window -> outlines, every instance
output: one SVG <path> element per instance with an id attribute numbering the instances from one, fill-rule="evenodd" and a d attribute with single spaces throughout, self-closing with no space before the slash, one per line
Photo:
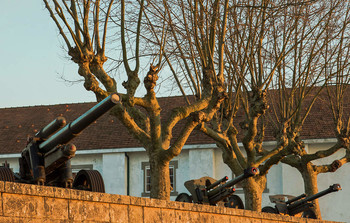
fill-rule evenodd
<path id="1" fill-rule="evenodd" d="M 143 184 L 143 191 L 141 194 L 142 197 L 145 197 L 150 195 L 151 186 L 150 167 L 149 162 L 142 162 L 143 178 L 144 179 Z M 176 191 L 176 170 L 178 167 L 178 161 L 171 161 L 169 164 L 169 168 L 170 182 L 172 190 L 171 192 L 171 196 L 177 196 L 178 193 Z"/>

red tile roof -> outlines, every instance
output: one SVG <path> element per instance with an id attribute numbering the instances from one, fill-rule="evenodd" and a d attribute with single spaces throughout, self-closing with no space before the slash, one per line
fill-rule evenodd
<path id="1" fill-rule="evenodd" d="M 32 136 L 39 130 L 48 124 L 58 116 L 64 116 L 69 123 L 81 115 L 97 103 L 79 103 L 75 104 L 64 104 L 26 107 L 6 108 L 0 109 L 0 154 L 20 153 L 26 145 L 26 140 L 28 136 Z M 107 113 L 86 129 L 76 138 L 72 142 L 77 146 L 78 150 L 82 150 L 116 148 L 120 148 L 143 147 L 131 135 L 123 125 L 118 120 Z M 331 118 L 328 110 L 320 101 L 313 108 L 310 116 L 303 129 L 302 135 L 304 139 L 333 138 L 333 127 Z M 162 116 L 167 118 L 171 109 L 180 105 L 185 105 L 183 97 L 177 97 L 159 98 L 160 105 L 162 109 Z M 202 144 L 215 143 L 211 139 L 196 129 L 191 135 L 186 144 Z M 273 140 L 271 127 L 266 134 L 267 139 Z M 174 129 L 174 136 L 184 123 L 182 123 Z M 242 116 L 237 118 L 242 120 Z"/>

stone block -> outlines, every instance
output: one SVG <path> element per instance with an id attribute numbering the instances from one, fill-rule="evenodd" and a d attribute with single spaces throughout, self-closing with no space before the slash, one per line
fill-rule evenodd
<path id="1" fill-rule="evenodd" d="M 122 195 L 111 194 L 110 198 L 112 203 L 119 204 L 124 204 L 129 205 L 130 203 L 131 198 L 130 196 L 126 196 Z"/>
<path id="2" fill-rule="evenodd" d="M 68 220 L 68 200 L 64 199 L 56 198 L 45 197 L 44 200 L 44 217 L 49 219 L 56 220 Z"/>
<path id="3" fill-rule="evenodd" d="M 24 184 L 11 182 L 5 182 L 5 191 L 6 193 L 19 194 L 30 195 L 32 191 L 32 185 L 28 184 Z"/>
<path id="4" fill-rule="evenodd" d="M 93 198 L 93 193 L 87 191 L 74 189 L 71 189 L 70 191 L 69 198 L 73 200 L 90 201 L 94 200 L 93 199 L 92 196 Z"/>
<path id="5" fill-rule="evenodd" d="M 69 200 L 68 208 L 69 206 L 68 212 L 69 220 L 72 221 L 84 221 L 86 218 L 85 213 L 85 209 L 84 202 L 76 200 Z"/>
<path id="6" fill-rule="evenodd" d="M 92 194 L 92 201 L 107 203 L 111 203 L 112 201 L 112 195 L 107 193 L 99 193 L 95 192 L 90 194 Z"/>
<path id="7" fill-rule="evenodd" d="M 154 207 L 163 208 L 167 207 L 167 201 L 158 199 L 144 198 L 144 199 L 146 203 L 145 205 L 148 207 Z"/>
<path id="8" fill-rule="evenodd" d="M 146 200 L 145 198 L 135 197 L 130 197 L 130 204 L 133 205 L 145 206 L 146 204 Z"/>
<path id="9" fill-rule="evenodd" d="M 177 222 L 176 221 L 176 217 L 175 210 L 171 209 L 167 209 L 163 208 L 162 210 L 161 208 L 161 212 L 162 222 L 173 223 Z"/>
<path id="10" fill-rule="evenodd" d="M 54 187 L 48 186 L 32 185 L 30 185 L 30 195 L 42 196 L 49 197 L 54 197 Z"/>
<path id="11" fill-rule="evenodd" d="M 112 222 L 119 223 L 130 222 L 129 220 L 128 211 L 128 207 L 127 205 L 111 204 L 110 205 L 110 221 Z"/>
<path id="12" fill-rule="evenodd" d="M 0 181 L 0 192 L 5 192 L 5 181 Z"/>
<path id="13" fill-rule="evenodd" d="M 128 208 L 128 215 L 129 221 L 130 223 L 133 222 L 143 222 L 144 215 L 143 214 L 143 207 L 139 206 L 130 205 Z"/>
<path id="14" fill-rule="evenodd" d="M 110 216 L 109 205 L 108 203 L 96 202 L 90 202 L 86 201 L 85 203 L 84 201 L 84 215 L 87 217 L 85 218 L 87 221 L 98 222 L 110 222 Z"/>
<path id="15" fill-rule="evenodd" d="M 151 223 L 158 222 L 162 222 L 162 215 L 161 210 L 160 208 L 156 208 L 144 207 L 144 223 Z"/>
<path id="16" fill-rule="evenodd" d="M 35 196 L 24 195 L 14 194 L 8 194 L 4 193 L 3 196 L 3 202 L 4 216 L 24 217 L 28 217 L 43 218 L 44 214 L 44 202 L 43 197 Z"/>
<path id="17" fill-rule="evenodd" d="M 52 187 L 55 199 L 56 198 L 60 198 L 69 199 L 70 197 L 70 192 L 73 190 L 69 189 L 56 187 Z"/>
<path id="18" fill-rule="evenodd" d="M 201 218 L 200 219 L 200 214 L 197 212 L 193 212 L 180 210 L 176 210 L 175 215 L 176 222 L 196 223 L 198 223 L 203 222 Z"/>

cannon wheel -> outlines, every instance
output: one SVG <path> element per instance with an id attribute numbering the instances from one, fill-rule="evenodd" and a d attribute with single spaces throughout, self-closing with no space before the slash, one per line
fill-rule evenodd
<path id="1" fill-rule="evenodd" d="M 11 169 L 7 167 L 0 167 L 0 180 L 3 181 L 15 182 L 15 178 L 13 173 Z"/>
<path id="2" fill-rule="evenodd" d="M 192 203 L 192 199 L 191 196 L 190 196 L 186 193 L 181 193 L 176 197 L 175 201 L 190 203 Z"/>
<path id="3" fill-rule="evenodd" d="M 225 207 L 240 209 L 244 209 L 244 205 L 243 202 L 240 197 L 236 195 L 233 195 L 229 197 L 227 202 L 225 203 Z"/>
<path id="4" fill-rule="evenodd" d="M 100 192 L 104 193 L 105 192 L 105 188 L 103 179 L 100 173 L 96 170 L 80 170 L 77 174 L 74 180 L 73 184 L 73 188 L 76 189 L 89 191 L 96 192 Z"/>
<path id="5" fill-rule="evenodd" d="M 269 213 L 279 214 L 278 213 L 278 211 L 274 208 L 270 206 L 267 206 L 262 208 L 262 212 Z"/>
<path id="6" fill-rule="evenodd" d="M 309 210 L 304 211 L 302 215 L 303 218 L 316 219 L 317 219 L 316 215 L 314 211 L 309 209 Z"/>

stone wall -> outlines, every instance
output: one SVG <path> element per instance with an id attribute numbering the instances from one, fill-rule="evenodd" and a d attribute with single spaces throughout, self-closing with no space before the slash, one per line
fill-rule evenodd
<path id="1" fill-rule="evenodd" d="M 162 222 L 196 222 L 200 223 L 207 222 L 231 223 L 236 222 L 244 223 L 291 222 L 326 222 L 322 221 L 310 220 L 293 217 L 278 215 L 226 208 L 169 201 L 170 202 L 155 199 L 151 199 L 91 192 L 67 189 L 5 182 L 0 181 L 1 202 L 0 215 L 0 222 L 108 222 L 125 222 L 136 223 L 141 222 L 145 223 Z"/>

